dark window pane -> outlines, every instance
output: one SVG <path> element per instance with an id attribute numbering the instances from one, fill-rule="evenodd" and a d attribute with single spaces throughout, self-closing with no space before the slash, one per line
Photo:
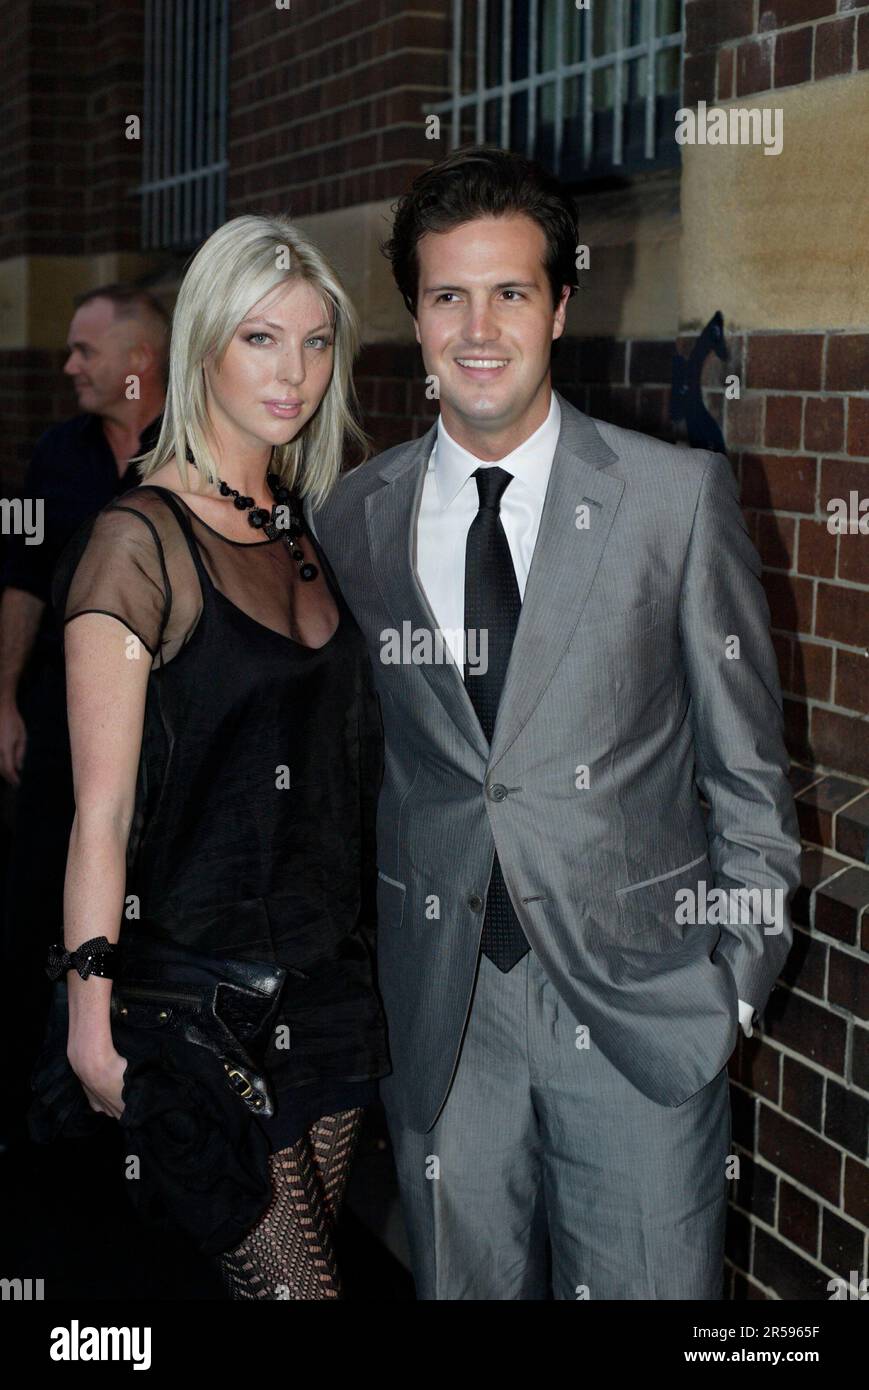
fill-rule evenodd
<path id="1" fill-rule="evenodd" d="M 500 143 L 501 100 L 497 98 L 487 102 L 485 108 L 485 118 L 484 139 L 486 143 Z"/>
<path id="2" fill-rule="evenodd" d="M 511 95 L 510 110 L 510 148 L 523 153 L 526 149 L 528 134 L 528 96 L 527 91 L 516 92 Z"/>
<path id="3" fill-rule="evenodd" d="M 681 52 L 679 48 L 673 47 L 662 51 L 657 54 L 656 65 L 656 87 L 658 92 L 663 94 L 678 93 L 680 89 L 680 74 Z"/>
<path id="4" fill-rule="evenodd" d="M 502 75 L 502 41 L 503 23 L 502 6 L 499 0 L 494 3 L 490 0 L 486 12 L 485 52 L 486 56 L 486 86 L 490 88 L 501 83 Z M 477 9 L 476 5 L 471 8 Z"/>

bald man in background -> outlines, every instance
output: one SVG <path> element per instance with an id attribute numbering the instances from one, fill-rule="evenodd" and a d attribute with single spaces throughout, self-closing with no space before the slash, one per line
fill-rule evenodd
<path id="1" fill-rule="evenodd" d="M 10 535 L 0 583 L 0 776 L 17 788 L 14 838 L 7 875 L 0 985 L 0 1036 L 5 1044 L 0 1097 L 0 1131 L 8 1140 L 22 1135 L 23 1114 L 29 1099 L 28 1076 L 41 1044 L 50 986 L 42 968 L 49 945 L 63 935 L 63 883 L 68 842 L 74 812 L 61 636 L 50 607 L 51 578 L 58 556 L 79 525 L 114 498 L 140 482 L 132 458 L 155 444 L 164 403 L 169 317 L 155 297 L 137 287 L 114 284 L 93 290 L 75 300 L 64 373 L 72 379 L 82 413 L 46 431 L 36 444 L 21 496 L 45 508 L 42 543 L 27 545 L 23 535 Z"/>

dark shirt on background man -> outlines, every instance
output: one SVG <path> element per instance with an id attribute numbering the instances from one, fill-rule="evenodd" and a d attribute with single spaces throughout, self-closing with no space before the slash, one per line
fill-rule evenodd
<path id="1" fill-rule="evenodd" d="M 130 461 L 123 475 L 119 475 L 117 464 L 104 432 L 100 415 L 82 414 L 47 430 L 37 441 L 21 492 L 24 499 L 44 500 L 44 539 L 40 545 L 27 545 L 22 535 L 10 535 L 0 578 L 0 587 L 10 587 L 31 593 L 46 604 L 31 656 L 27 684 L 36 685 L 41 675 L 62 673 L 62 650 L 60 635 L 50 606 L 51 580 L 57 560 L 68 541 L 83 522 L 119 495 L 140 483 L 136 465 Z M 155 445 L 161 421 L 159 416 L 141 432 L 138 452 L 144 452 Z"/>

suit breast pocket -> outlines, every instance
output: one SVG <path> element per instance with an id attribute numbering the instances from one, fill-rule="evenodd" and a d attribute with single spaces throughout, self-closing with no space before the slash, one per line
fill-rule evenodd
<path id="1" fill-rule="evenodd" d="M 607 613 L 597 606 L 583 614 L 566 649 L 565 656 L 575 662 L 586 662 L 591 658 L 604 657 L 618 667 L 625 657 L 632 662 L 647 660 L 652 663 L 660 657 L 661 646 L 665 644 L 668 630 L 675 630 L 675 609 L 669 604 L 657 599 L 626 609 Z"/>
<path id="2" fill-rule="evenodd" d="M 697 922 L 698 898 L 703 891 L 702 884 L 711 889 L 712 871 L 708 856 L 706 852 L 663 874 L 614 890 L 618 913 L 616 928 L 621 939 L 627 943 L 634 942 L 642 949 L 665 949 L 678 945 Z"/>
<path id="3" fill-rule="evenodd" d="M 586 609 L 577 632 L 578 636 L 584 631 L 605 630 L 614 624 L 639 631 L 656 624 L 660 619 L 663 606 L 660 599 L 654 599 L 639 604 L 609 612 L 604 608 L 602 612 L 598 607 Z"/>

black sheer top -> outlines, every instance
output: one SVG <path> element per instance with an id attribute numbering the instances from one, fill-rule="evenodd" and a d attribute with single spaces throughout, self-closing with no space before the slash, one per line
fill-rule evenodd
<path id="1" fill-rule="evenodd" d="M 53 600 L 64 625 L 87 611 L 116 617 L 127 657 L 151 663 L 135 807 L 127 854 L 127 909 L 121 930 L 154 930 L 203 951 L 266 960 L 288 967 L 278 1023 L 264 1059 L 276 1093 L 278 1114 L 262 1123 L 275 1148 L 294 1141 L 312 1119 L 374 1099 L 377 1079 L 390 1071 L 382 1007 L 376 985 L 373 946 L 376 917 L 375 809 L 382 773 L 382 722 L 365 643 L 316 539 L 307 532 L 298 543 L 320 571 L 315 580 L 304 582 L 283 538 L 234 541 L 215 531 L 170 490 L 144 484 L 109 505 L 80 528 L 61 556 L 54 577 Z"/>

